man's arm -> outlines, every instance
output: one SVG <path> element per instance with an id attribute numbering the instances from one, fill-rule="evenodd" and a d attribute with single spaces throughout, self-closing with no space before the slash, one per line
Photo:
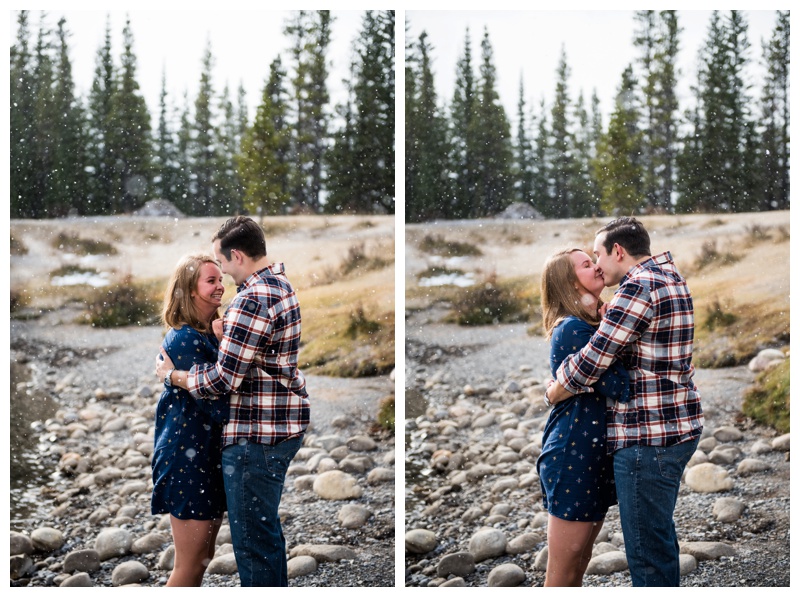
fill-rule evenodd
<path id="1" fill-rule="evenodd" d="M 598 329 L 584 348 L 564 361 L 556 373 L 556 381 L 547 394 L 551 402 L 563 396 L 563 392 L 568 392 L 567 397 L 571 394 L 587 391 L 611 365 L 620 350 L 638 340 L 647 329 L 652 321 L 653 311 L 649 288 L 637 283 L 628 282 L 622 285 L 615 294 Z"/>
<path id="2" fill-rule="evenodd" d="M 263 337 L 269 335 L 272 328 L 272 321 L 265 306 L 258 301 L 247 298 L 235 298 L 226 312 L 223 334 L 216 363 L 192 367 L 187 374 L 186 389 L 196 398 L 214 398 L 220 395 L 235 392 L 241 384 L 263 342 Z"/>

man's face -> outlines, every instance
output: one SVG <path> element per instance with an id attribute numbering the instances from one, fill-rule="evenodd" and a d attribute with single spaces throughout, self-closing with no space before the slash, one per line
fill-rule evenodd
<path id="1" fill-rule="evenodd" d="M 618 284 L 622 277 L 619 273 L 619 269 L 618 264 L 614 258 L 615 252 L 613 248 L 611 254 L 607 253 L 603 243 L 607 233 L 603 232 L 596 236 L 593 248 L 593 252 L 597 258 L 596 265 L 602 273 L 605 285 L 608 287 Z"/>
<path id="2" fill-rule="evenodd" d="M 239 280 L 239 269 L 232 253 L 231 260 L 227 259 L 221 250 L 220 245 L 221 243 L 219 239 L 213 242 L 213 250 L 215 257 L 220 264 L 220 268 L 223 274 L 226 274 L 231 276 L 237 285 L 241 284 L 243 280 Z"/>

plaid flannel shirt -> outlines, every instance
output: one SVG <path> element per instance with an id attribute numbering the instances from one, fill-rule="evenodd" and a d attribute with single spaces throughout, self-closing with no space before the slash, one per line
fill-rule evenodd
<path id="1" fill-rule="evenodd" d="M 607 422 L 609 453 L 633 445 L 669 446 L 701 435 L 704 421 L 699 393 L 693 381 L 694 368 L 691 362 L 694 330 L 693 302 L 686 282 L 677 270 L 670 253 L 666 252 L 655 256 L 633 267 L 622 279 L 597 330 L 585 347 L 565 360 L 557 372 L 556 378 L 561 385 L 573 393 L 591 391 L 591 386 L 616 358 L 620 358 L 631 376 L 632 398 L 628 403 L 614 402 L 609 404 Z"/>
<path id="2" fill-rule="evenodd" d="M 216 363 L 192 367 L 188 375 L 188 390 L 196 398 L 214 398 L 230 392 L 230 419 L 223 431 L 223 448 L 242 439 L 272 445 L 304 432 L 310 420 L 310 405 L 303 375 L 297 366 L 301 329 L 300 310 L 296 295 L 284 272 L 284 264 L 274 264 L 253 274 L 242 285 L 223 316 L 223 334 Z"/>

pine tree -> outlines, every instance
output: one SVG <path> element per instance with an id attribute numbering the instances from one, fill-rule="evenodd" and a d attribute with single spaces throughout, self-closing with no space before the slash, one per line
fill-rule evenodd
<path id="1" fill-rule="evenodd" d="M 17 18 L 18 25 L 16 42 L 11 48 L 10 86 L 9 90 L 11 107 L 10 112 L 10 188 L 11 218 L 29 218 L 37 216 L 39 212 L 35 204 L 35 138 L 36 133 L 35 112 L 35 89 L 33 57 L 28 44 L 30 33 L 28 22 L 28 11 L 20 11 Z"/>
<path id="2" fill-rule="evenodd" d="M 469 28 L 466 29 L 464 52 L 457 62 L 455 88 L 450 111 L 451 124 L 449 145 L 451 153 L 450 162 L 450 169 L 454 174 L 454 184 L 453 205 L 443 208 L 455 218 L 472 218 L 478 213 L 477 182 L 478 173 L 474 155 L 476 142 L 474 138 L 474 123 L 477 107 L 476 92 L 472 62 Z"/>
<path id="3" fill-rule="evenodd" d="M 573 153 L 574 159 L 568 186 L 570 190 L 571 205 L 570 210 L 571 217 L 584 217 L 598 213 L 599 209 L 599 195 L 596 188 L 596 182 L 593 175 L 591 164 L 595 156 L 595 149 L 589 115 L 584 104 L 583 93 L 580 91 L 575 108 L 575 113 L 577 124 L 572 139 Z"/>
<path id="4" fill-rule="evenodd" d="M 330 39 L 331 16 L 329 11 L 307 11 L 301 10 L 285 25 L 284 32 L 292 41 L 291 51 L 294 67 L 293 85 L 294 89 L 294 102 L 293 177 L 293 203 L 314 212 L 320 209 L 320 193 L 323 185 L 322 168 L 328 132 L 328 120 L 325 110 L 329 100 L 326 84 L 327 75 L 326 54 Z"/>
<path id="5" fill-rule="evenodd" d="M 524 86 L 522 76 L 520 79 L 517 118 L 517 130 L 515 150 L 515 163 L 514 167 L 515 189 L 514 195 L 516 201 L 531 204 L 533 200 L 533 173 L 532 169 L 533 149 L 526 123 L 526 104 L 524 96 Z"/>
<path id="6" fill-rule="evenodd" d="M 151 120 L 145 100 L 141 94 L 136 75 L 137 60 L 133 50 L 133 35 L 129 18 L 126 22 L 123 32 L 123 49 L 117 83 L 111 101 L 109 136 L 108 142 L 113 152 L 113 175 L 114 207 L 116 212 L 128 213 L 141 206 L 147 198 L 151 175 L 150 157 L 153 153 L 150 134 Z"/>
<path id="7" fill-rule="evenodd" d="M 98 50 L 96 58 L 96 67 L 89 98 L 89 149 L 92 178 L 91 193 L 86 213 L 112 214 L 113 183 L 114 171 L 116 161 L 112 153 L 111 136 L 111 123 L 112 101 L 116 87 L 115 68 L 113 64 L 110 19 L 107 18 L 104 43 Z"/>
<path id="8" fill-rule="evenodd" d="M 641 154 L 642 136 L 638 128 L 639 116 L 636 106 L 635 95 L 635 84 L 632 67 L 628 66 L 623 73 L 616 100 L 615 109 L 612 114 L 607 133 L 603 136 L 598 147 L 594 170 L 602 191 L 601 205 L 605 213 L 619 215 L 636 215 L 645 204 L 642 188 L 643 166 L 639 158 Z"/>
<path id="9" fill-rule="evenodd" d="M 40 16 L 40 23 L 35 50 L 34 75 L 33 82 L 35 134 L 33 138 L 34 148 L 33 157 L 34 161 L 32 194 L 30 198 L 31 204 L 31 213 L 33 217 L 53 217 L 54 203 L 52 195 L 54 182 L 52 176 L 55 158 L 55 149 L 57 129 L 59 125 L 59 118 L 55 111 L 56 107 L 54 99 L 55 76 L 50 32 L 45 25 L 46 13 L 42 12 Z"/>
<path id="10" fill-rule="evenodd" d="M 218 173 L 218 192 L 220 199 L 216 207 L 217 213 L 230 214 L 241 213 L 243 208 L 242 197 L 242 187 L 238 172 L 238 158 L 241 147 L 241 140 L 239 136 L 239 122 L 231 99 L 228 85 L 226 83 L 221 96 L 219 106 L 222 118 L 217 134 L 221 169 Z"/>
<path id="11" fill-rule="evenodd" d="M 270 76 L 264 87 L 261 102 L 257 108 L 255 119 L 243 138 L 241 154 L 239 160 L 239 173 L 244 191 L 244 205 L 250 213 L 269 214 L 286 213 L 291 198 L 289 148 L 291 138 L 287 120 L 287 92 L 284 85 L 286 74 L 279 55 L 270 65 Z"/>
<path id="12" fill-rule="evenodd" d="M 509 204 L 512 192 L 511 173 L 512 154 L 510 126 L 496 89 L 497 78 L 492 47 L 487 28 L 481 43 L 482 57 L 477 94 L 476 118 L 472 121 L 475 145 L 473 153 L 478 174 L 476 192 L 479 207 L 476 216 L 495 215 Z"/>
<path id="13" fill-rule="evenodd" d="M 197 188 L 194 172 L 194 162 L 195 154 L 193 141 L 194 125 L 192 118 L 188 93 L 184 91 L 183 98 L 183 105 L 178 115 L 179 125 L 177 134 L 176 159 L 177 173 L 175 195 L 175 206 L 185 214 L 195 215 L 195 199 Z"/>
<path id="14" fill-rule="evenodd" d="M 175 134 L 170 125 L 170 112 L 167 102 L 166 73 L 162 71 L 162 83 L 159 98 L 159 114 L 158 127 L 156 133 L 153 163 L 154 172 L 153 181 L 153 188 L 157 197 L 171 202 L 177 206 L 180 202 L 180 194 L 181 190 L 178 152 Z"/>
<path id="15" fill-rule="evenodd" d="M 193 180 L 191 191 L 192 205 L 191 214 L 201 216 L 217 215 L 218 211 L 219 193 L 219 177 L 220 167 L 219 150 L 217 144 L 217 133 L 215 129 L 213 107 L 214 93 L 212 81 L 213 61 L 210 38 L 207 43 L 202 62 L 202 68 L 198 92 L 195 102 L 194 135 L 192 146 Z"/>
<path id="16" fill-rule="evenodd" d="M 342 211 L 394 213 L 394 27 L 394 11 L 365 11 L 362 21 L 362 28 L 354 43 L 354 59 L 351 69 L 351 98 L 341 110 L 345 123 L 336 136 L 334 147 L 330 150 L 328 188 L 330 193 L 325 209 L 332 212 Z"/>
<path id="17" fill-rule="evenodd" d="M 437 98 L 431 59 L 432 50 L 427 33 L 423 31 L 415 44 L 410 47 L 406 65 L 406 182 L 406 222 L 418 222 L 440 217 L 452 217 L 448 212 L 449 201 L 452 194 L 448 172 L 447 123 Z"/>
<path id="18" fill-rule="evenodd" d="M 550 145 L 550 128 L 548 122 L 548 112 L 544 98 L 542 98 L 539 107 L 540 114 L 536 126 L 536 135 L 534 144 L 532 164 L 533 176 L 533 206 L 541 214 L 548 217 L 554 215 L 554 207 L 552 199 L 551 176 L 552 167 L 550 161 L 551 152 Z"/>
<path id="19" fill-rule="evenodd" d="M 778 11 L 776 24 L 771 39 L 767 42 L 763 42 L 763 61 L 766 67 L 767 73 L 761 94 L 761 113 L 762 119 L 761 136 L 762 140 L 757 155 L 761 156 L 760 168 L 763 191 L 758 206 L 759 210 L 778 209 L 788 209 L 790 204 L 789 185 L 789 117 L 790 103 L 789 88 L 790 36 L 789 11 Z"/>
<path id="20" fill-rule="evenodd" d="M 572 200 L 570 185 L 570 179 L 575 168 L 574 159 L 571 149 L 571 143 L 569 115 L 570 101 L 568 89 L 568 80 L 571 73 L 567 61 L 565 49 L 562 47 L 557 73 L 555 98 L 551 113 L 551 135 L 552 140 L 550 144 L 551 155 L 552 207 L 544 213 L 559 218 L 571 217 Z"/>
<path id="21" fill-rule="evenodd" d="M 59 123 L 54 129 L 53 161 L 48 194 L 49 211 L 52 216 L 65 215 L 72 210 L 80 214 L 86 210 L 84 204 L 89 194 L 88 179 L 85 168 L 87 162 L 85 114 L 74 92 L 74 84 L 67 40 L 66 20 L 62 17 L 58 23 L 57 36 L 59 41 L 55 83 L 53 98 L 53 112 Z"/>

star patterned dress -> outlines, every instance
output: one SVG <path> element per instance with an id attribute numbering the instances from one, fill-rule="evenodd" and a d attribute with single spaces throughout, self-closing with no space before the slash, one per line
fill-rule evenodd
<path id="1" fill-rule="evenodd" d="M 555 405 L 550 413 L 543 435 L 543 447 L 537 463 L 545 508 L 552 515 L 564 520 L 573 521 L 595 522 L 603 519 L 609 507 L 617 503 L 613 473 L 613 457 L 607 453 L 606 438 L 606 399 L 628 401 L 630 397 L 629 376 L 621 362 L 615 361 L 593 386 L 594 392 L 578 394 Z M 576 317 L 568 316 L 555 327 L 551 339 L 550 364 L 553 377 L 565 358 L 578 351 L 586 345 L 596 329 L 588 323 Z"/>
<path id="2" fill-rule="evenodd" d="M 166 386 L 156 408 L 154 455 L 152 460 L 153 482 L 154 486 L 151 501 L 151 513 L 156 514 L 169 513 L 179 519 L 206 520 L 221 518 L 226 510 L 226 503 L 221 465 L 222 430 L 228 416 L 229 402 L 227 396 L 214 400 L 196 400 L 184 389 Z M 192 365 L 213 362 L 217 359 L 218 341 L 213 334 L 204 334 L 185 324 L 180 330 L 170 329 L 166 334 L 162 345 L 178 370 L 189 370 Z"/>

